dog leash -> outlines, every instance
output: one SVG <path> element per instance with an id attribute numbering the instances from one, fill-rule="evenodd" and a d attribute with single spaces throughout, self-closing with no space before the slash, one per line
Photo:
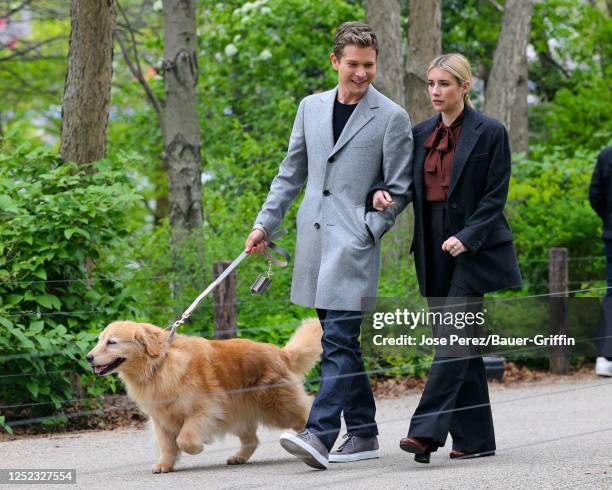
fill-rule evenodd
<path id="1" fill-rule="evenodd" d="M 287 266 L 290 261 L 290 256 L 284 249 L 273 242 L 275 240 L 289 233 L 286 229 L 281 229 L 271 234 L 267 240 L 270 248 L 284 258 L 284 260 L 280 260 L 276 258 L 267 250 L 264 252 L 269 264 L 267 275 L 260 274 L 250 290 L 254 294 L 259 294 L 263 293 L 270 283 L 272 264 L 282 268 Z M 233 260 L 229 266 L 200 294 L 184 312 L 179 319 L 171 324 L 166 330 L 170 330 L 167 340 L 170 343 L 179 327 L 185 323 L 192 313 L 207 296 L 249 255 L 244 250 L 237 258 Z"/>

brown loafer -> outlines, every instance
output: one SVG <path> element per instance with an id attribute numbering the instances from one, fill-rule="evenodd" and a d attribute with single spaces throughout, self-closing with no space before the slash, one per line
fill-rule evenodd
<path id="1" fill-rule="evenodd" d="M 430 462 L 431 449 L 429 442 L 418 438 L 411 437 L 407 437 L 400 440 L 400 448 L 405 451 L 411 453 L 415 454 L 414 458 L 415 462 L 424 463 L 426 464 Z"/>
<path id="2" fill-rule="evenodd" d="M 450 459 L 470 459 L 480 457 L 492 456 L 495 455 L 495 451 L 484 452 L 480 453 L 468 453 L 460 451 L 454 450 L 449 453 Z"/>
<path id="3" fill-rule="evenodd" d="M 428 441 L 413 437 L 405 437 L 400 440 L 400 448 L 405 451 L 410 453 L 417 454 L 423 454 L 429 451 L 429 445 Z"/>

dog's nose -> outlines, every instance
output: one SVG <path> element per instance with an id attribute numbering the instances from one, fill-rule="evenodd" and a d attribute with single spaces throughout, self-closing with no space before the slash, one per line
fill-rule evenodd
<path id="1" fill-rule="evenodd" d="M 94 356 L 92 355 L 88 355 L 87 354 L 86 359 L 89 363 L 93 362 L 94 358 Z"/>

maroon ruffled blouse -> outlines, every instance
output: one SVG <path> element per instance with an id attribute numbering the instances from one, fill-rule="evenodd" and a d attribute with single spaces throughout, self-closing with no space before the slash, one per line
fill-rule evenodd
<path id="1" fill-rule="evenodd" d="M 425 196 L 426 201 L 431 202 L 441 202 L 447 200 L 450 185 L 452 164 L 458 140 L 461 132 L 464 113 L 462 112 L 448 128 L 441 120 L 427 139 L 424 144 L 428 151 L 424 164 L 424 174 Z"/>

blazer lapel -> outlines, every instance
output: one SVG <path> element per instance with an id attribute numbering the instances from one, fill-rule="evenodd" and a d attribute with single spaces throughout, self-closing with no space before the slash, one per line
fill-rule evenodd
<path id="1" fill-rule="evenodd" d="M 423 146 L 426 139 L 432 132 L 440 120 L 440 116 L 435 116 L 425 122 L 423 128 L 418 133 L 414 135 L 414 156 L 413 163 L 414 167 L 413 171 L 414 187 L 418 198 L 422 199 L 421 190 L 423 190 L 423 196 L 424 194 L 424 185 L 423 181 L 424 177 L 424 162 L 427 155 L 427 149 Z"/>
<path id="2" fill-rule="evenodd" d="M 360 129 L 364 127 L 368 122 L 374 118 L 374 111 L 372 110 L 379 106 L 374 102 L 372 94 L 373 87 L 370 86 L 364 97 L 359 102 L 353 113 L 347 122 L 339 138 L 331 152 L 330 157 L 336 153 L 350 141 Z M 334 97 L 330 105 L 333 115 L 333 105 L 335 98 L 335 92 Z M 333 129 L 330 125 L 330 132 L 333 142 Z"/>
<path id="3" fill-rule="evenodd" d="M 453 160 L 451 172 L 451 181 L 449 191 L 449 198 L 452 193 L 458 181 L 462 171 L 481 133 L 478 129 L 481 123 L 478 113 L 466 104 L 465 108 L 463 125 Z"/>

